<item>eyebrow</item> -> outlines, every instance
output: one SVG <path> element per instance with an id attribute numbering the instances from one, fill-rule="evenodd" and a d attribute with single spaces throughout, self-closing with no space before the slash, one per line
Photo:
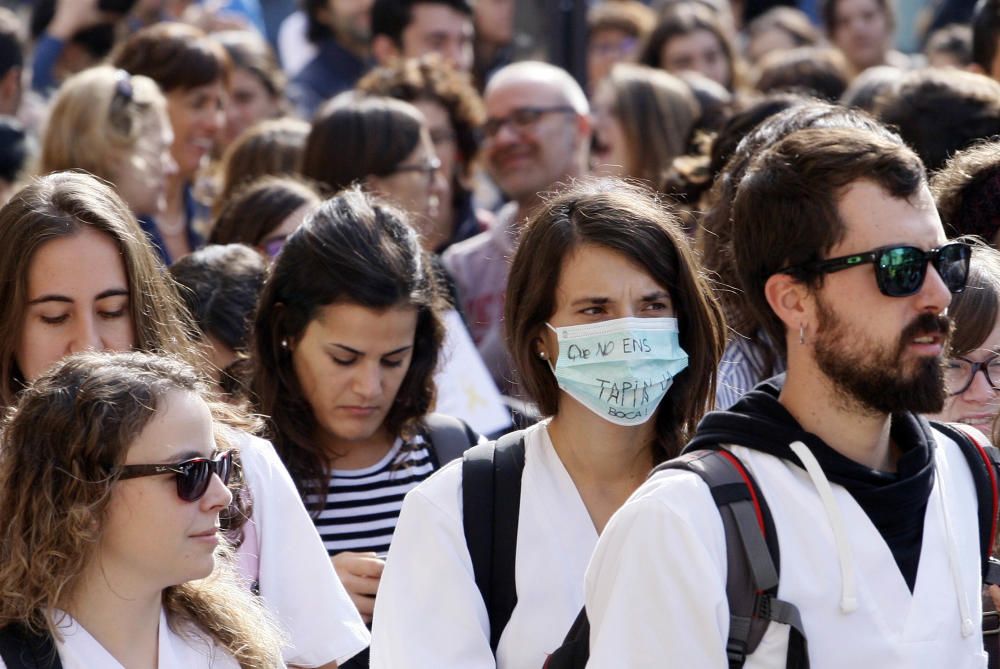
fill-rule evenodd
<path id="1" fill-rule="evenodd" d="M 53 302 L 74 303 L 73 299 L 67 296 L 52 294 L 38 297 L 28 302 L 28 306 L 48 302 Z M 126 289 L 117 288 L 103 291 L 95 297 L 95 301 L 97 301 L 116 296 L 128 296 L 130 292 Z"/>
<path id="2" fill-rule="evenodd" d="M 572 302 L 570 306 L 576 306 L 586 304 L 595 304 L 602 305 L 612 302 L 611 298 L 605 297 L 598 297 L 587 297 L 581 298 Z M 668 292 L 664 290 L 658 290 L 642 296 L 639 300 L 646 302 L 654 301 L 670 297 Z"/>
<path id="3" fill-rule="evenodd" d="M 337 343 L 333 343 L 331 346 L 339 348 L 356 355 L 365 355 L 365 352 L 351 348 L 345 345 Z M 379 357 L 385 357 L 401 353 L 413 348 L 412 344 L 383 354 Z"/>

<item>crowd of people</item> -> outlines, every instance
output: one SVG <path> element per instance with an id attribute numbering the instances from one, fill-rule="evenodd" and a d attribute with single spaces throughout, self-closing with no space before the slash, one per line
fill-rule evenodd
<path id="1" fill-rule="evenodd" d="M 998 540 L 1000 402 L 1000 0 L 941 0 L 921 16 L 923 52 L 897 47 L 895 7 L 887 0 L 756 2 L 609 0 L 559 4 L 565 14 L 587 10 L 575 33 L 541 3 L 501 0 L 10 0 L 0 3 L 0 598 L 0 667 L 462 669 L 882 667 L 980 669 L 1000 660 L 1000 562 L 990 561 Z"/>

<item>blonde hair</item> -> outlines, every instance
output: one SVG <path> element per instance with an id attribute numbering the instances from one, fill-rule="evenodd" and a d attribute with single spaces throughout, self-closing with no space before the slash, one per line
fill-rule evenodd
<path id="1" fill-rule="evenodd" d="M 19 622 L 37 633 L 48 633 L 60 639 L 55 609 L 66 609 L 88 564 L 95 558 L 114 488 L 130 447 L 171 392 L 190 392 L 207 401 L 215 417 L 217 408 L 196 371 L 180 359 L 141 353 L 86 353 L 66 357 L 22 393 L 16 406 L 7 412 L 0 434 L 0 508 L 4 516 L 0 538 L 0 627 Z M 162 602 L 172 629 L 181 634 L 191 626 L 203 631 L 247 669 L 270 669 L 281 664 L 281 635 L 258 601 L 236 579 L 228 547 L 218 552 L 215 571 L 207 578 L 164 588 Z M 216 420 L 216 440 L 225 445 L 225 428 Z"/>
<path id="2" fill-rule="evenodd" d="M 39 173 L 44 174 L 60 170 L 81 169 L 113 182 L 122 157 L 133 151 L 150 126 L 166 117 L 166 101 L 157 84 L 148 77 L 130 74 L 109 66 L 98 66 L 75 74 L 61 85 L 54 99 L 44 133 L 38 167 Z"/>

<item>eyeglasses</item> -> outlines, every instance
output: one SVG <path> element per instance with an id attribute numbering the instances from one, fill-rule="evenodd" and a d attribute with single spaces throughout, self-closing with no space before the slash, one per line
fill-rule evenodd
<path id="1" fill-rule="evenodd" d="M 282 235 L 265 240 L 262 244 L 262 248 L 269 258 L 274 259 L 278 256 L 286 242 L 287 236 Z"/>
<path id="2" fill-rule="evenodd" d="M 551 113 L 576 113 L 576 109 L 567 105 L 560 105 L 548 107 L 523 107 L 515 109 L 507 117 L 490 118 L 482 125 L 482 132 L 486 138 L 494 138 L 508 122 L 518 131 L 523 132 L 529 130 L 540 120 L 543 115 Z"/>
<path id="3" fill-rule="evenodd" d="M 129 130 L 129 119 L 127 113 L 127 109 L 134 97 L 134 90 L 129 73 L 124 70 L 118 69 L 115 74 L 115 88 L 110 107 L 110 118 L 112 122 L 125 131 Z"/>
<path id="4" fill-rule="evenodd" d="M 980 362 L 973 362 L 963 358 L 954 358 L 947 361 L 945 371 L 946 383 L 950 396 L 959 395 L 965 392 L 971 386 L 976 374 L 981 371 L 992 389 L 998 390 L 998 386 L 994 380 L 994 376 L 1000 381 L 1000 354 L 995 354 Z"/>
<path id="5" fill-rule="evenodd" d="M 424 174 L 430 183 L 433 183 L 434 176 L 441 166 L 440 160 L 436 158 L 432 158 L 420 163 L 407 165 L 400 165 L 393 169 L 391 173 L 408 172 L 418 172 Z"/>
<path id="6" fill-rule="evenodd" d="M 173 464 L 124 465 L 119 468 L 119 480 L 166 474 L 174 474 L 176 478 L 177 493 L 179 498 L 188 502 L 195 502 L 205 495 L 213 474 L 217 474 L 224 484 L 228 485 L 232 473 L 233 451 L 229 450 L 219 454 L 214 458 L 196 458 Z"/>
<path id="7" fill-rule="evenodd" d="M 890 246 L 863 253 L 829 259 L 785 268 L 778 272 L 803 278 L 810 275 L 832 273 L 866 264 L 874 264 L 877 284 L 883 294 L 890 297 L 905 297 L 917 293 L 925 280 L 928 262 L 933 265 L 950 292 L 959 293 L 964 289 L 968 276 L 971 247 L 965 243 L 953 242 L 927 252 L 912 246 Z"/>

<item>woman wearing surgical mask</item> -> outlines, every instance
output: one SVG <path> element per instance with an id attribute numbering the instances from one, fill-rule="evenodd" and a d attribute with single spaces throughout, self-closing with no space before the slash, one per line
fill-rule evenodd
<path id="1" fill-rule="evenodd" d="M 574 185 L 539 209 L 524 232 L 512 264 L 505 309 L 506 336 L 521 386 L 548 419 L 520 433 L 524 457 L 517 522 L 514 570 L 517 602 L 503 631 L 492 629 L 476 581 L 463 529 L 463 464 L 451 464 L 406 497 L 384 574 L 374 616 L 372 666 L 496 667 L 503 668 L 541 666 L 560 644 L 583 605 L 583 575 L 598 536 L 609 519 L 657 463 L 676 455 L 714 396 L 714 370 L 723 348 L 723 317 L 676 220 L 648 191 L 615 178 Z M 499 645 L 491 649 L 491 631 Z"/>
<path id="2" fill-rule="evenodd" d="M 949 313 L 955 325 L 955 332 L 951 341 L 945 376 L 949 396 L 942 412 L 934 417 L 939 420 L 969 424 L 989 435 L 1000 408 L 997 385 L 1000 381 L 1000 252 L 986 246 L 975 246 L 973 252 L 966 289 L 952 298 Z"/>

